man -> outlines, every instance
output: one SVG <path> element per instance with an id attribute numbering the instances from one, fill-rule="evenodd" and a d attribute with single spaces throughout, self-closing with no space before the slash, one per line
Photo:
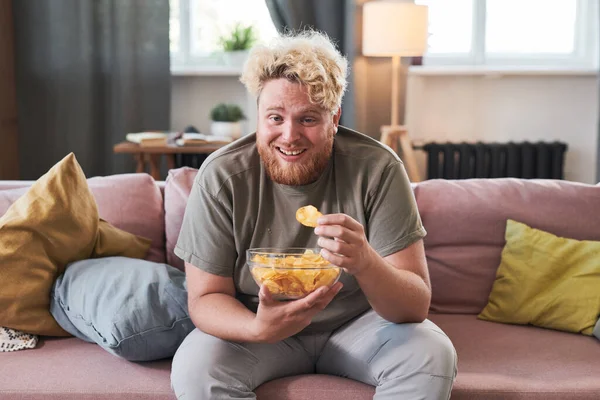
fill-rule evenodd
<path id="1" fill-rule="evenodd" d="M 253 390 L 264 382 L 281 377 L 314 372 L 342 376 L 376 386 L 375 399 L 448 399 L 456 372 L 456 353 L 446 334 L 426 318 L 432 296 L 422 240 L 425 235 L 407 176 L 400 159 L 388 148 L 366 136 L 339 126 L 342 96 L 346 86 L 347 63 L 324 34 L 309 32 L 281 37 L 270 47 L 256 47 L 251 53 L 241 78 L 249 91 L 258 96 L 258 130 L 213 154 L 204 162 L 193 184 L 175 253 L 186 262 L 190 314 L 197 328 L 186 338 L 173 359 L 172 386 L 179 399 L 256 399 Z M 266 287 L 257 287 L 244 260 L 246 249 L 261 247 L 318 247 L 322 247 L 322 257 L 345 269 L 340 281 L 329 289 L 322 288 L 300 300 L 281 302 L 273 300 Z M 324 213 L 314 230 L 295 221 L 297 208 L 311 204 Z"/>

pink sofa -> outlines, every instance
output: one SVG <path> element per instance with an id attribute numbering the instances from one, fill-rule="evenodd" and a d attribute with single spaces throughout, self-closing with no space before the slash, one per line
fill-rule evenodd
<path id="1" fill-rule="evenodd" d="M 478 399 L 600 399 L 600 344 L 595 338 L 533 327 L 508 325 L 478 320 L 475 316 L 486 304 L 500 259 L 506 219 L 511 218 L 558 235 L 579 239 L 600 240 L 600 187 L 561 181 L 528 181 L 511 179 L 455 181 L 432 180 L 415 185 L 415 194 L 428 235 L 425 242 L 433 289 L 430 319 L 440 326 L 453 341 L 459 356 L 458 374 L 451 399 L 463 400 Z M 42 338 L 36 349 L 0 354 L 0 399 L 36 400 L 41 399 L 81 400 L 92 399 L 174 399 L 169 382 L 170 360 L 145 363 L 132 363 L 113 356 L 96 345 L 73 338 Z M 154 244 L 149 259 L 181 265 L 172 252 L 195 170 L 185 168 L 172 171 L 166 183 L 155 183 L 147 174 L 127 175 L 90 179 L 89 184 L 98 202 L 101 216 L 122 229 L 152 237 Z M 256 389 L 259 400 L 356 400 L 371 399 L 375 391 L 372 387 L 342 378 L 305 374 L 269 382 Z M 0 215 L 24 188 L 29 182 L 0 182 Z"/>

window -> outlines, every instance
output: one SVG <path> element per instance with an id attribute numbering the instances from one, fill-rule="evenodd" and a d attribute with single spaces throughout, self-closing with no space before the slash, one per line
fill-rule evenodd
<path id="1" fill-rule="evenodd" d="M 259 41 L 264 41 L 274 37 L 277 33 L 264 0 L 170 0 L 170 44 L 172 65 L 176 68 L 193 66 L 206 67 L 218 67 L 223 65 L 219 50 L 219 37 L 233 28 L 236 23 L 240 23 L 244 25 L 253 25 L 256 29 Z"/>
<path id="2" fill-rule="evenodd" d="M 429 6 L 429 16 L 430 36 L 428 41 L 429 53 L 434 54 L 465 54 L 469 52 L 472 46 L 472 38 L 473 0 L 466 0 L 442 1 L 430 0 L 428 1 L 417 1 L 416 4 L 424 4 Z"/>
<path id="3" fill-rule="evenodd" d="M 593 68 L 597 63 L 597 0 L 415 0 L 415 4 L 429 5 L 429 49 L 424 58 L 424 65 L 480 65 L 580 67 Z"/>

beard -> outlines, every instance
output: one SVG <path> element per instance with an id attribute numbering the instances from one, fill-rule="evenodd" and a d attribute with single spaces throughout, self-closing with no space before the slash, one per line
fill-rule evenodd
<path id="1" fill-rule="evenodd" d="M 274 145 L 263 143 L 257 140 L 257 148 L 268 175 L 271 180 L 277 183 L 290 186 L 298 186 L 310 184 L 318 179 L 324 171 L 328 164 L 332 153 L 333 148 L 334 134 L 330 134 L 327 138 L 322 147 L 308 156 L 298 162 L 292 163 L 285 162 L 274 152 L 278 152 Z"/>

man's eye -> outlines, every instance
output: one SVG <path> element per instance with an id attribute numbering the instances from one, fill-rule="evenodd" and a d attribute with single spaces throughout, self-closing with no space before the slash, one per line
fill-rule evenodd
<path id="1" fill-rule="evenodd" d="M 316 119 L 312 118 L 304 118 L 303 121 L 304 123 L 308 123 L 310 124 L 316 122 Z"/>
<path id="2" fill-rule="evenodd" d="M 278 122 L 282 120 L 283 119 L 279 116 L 270 116 L 269 119 L 274 120 L 272 121 Z"/>

